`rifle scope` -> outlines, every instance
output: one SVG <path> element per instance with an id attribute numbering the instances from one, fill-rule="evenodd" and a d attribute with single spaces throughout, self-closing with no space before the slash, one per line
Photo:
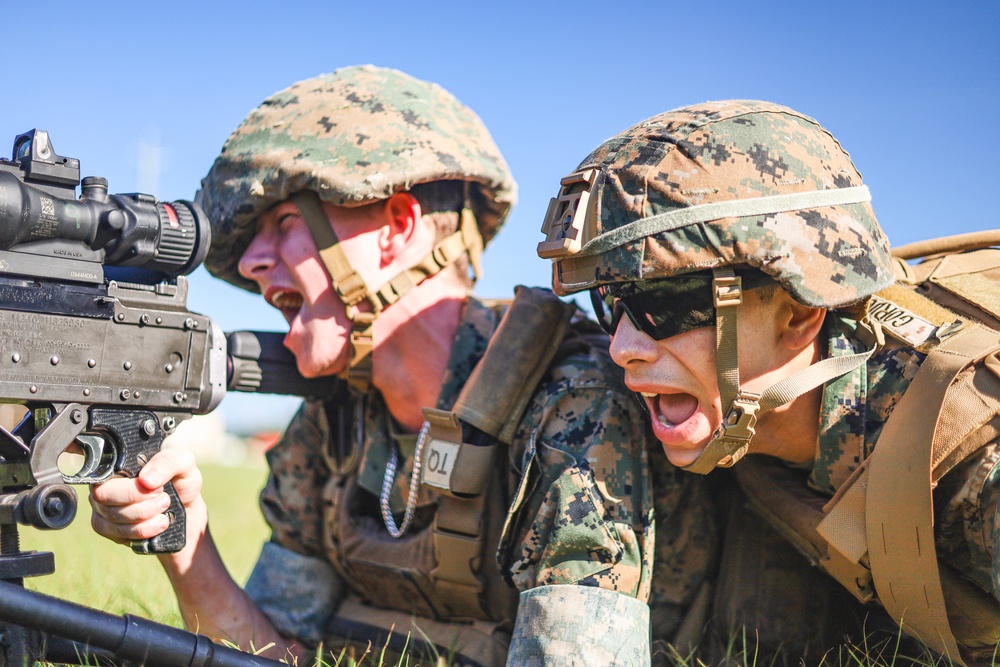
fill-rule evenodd
<path id="1" fill-rule="evenodd" d="M 108 194 L 108 180 L 98 177 L 79 178 L 79 160 L 56 155 L 46 131 L 34 130 L 15 137 L 12 160 L 0 159 L 0 249 L 158 271 L 171 277 L 190 273 L 205 259 L 210 243 L 210 228 L 207 217 L 199 206 L 190 201 L 160 202 L 148 194 Z M 75 195 L 78 184 L 82 189 L 78 200 Z"/>

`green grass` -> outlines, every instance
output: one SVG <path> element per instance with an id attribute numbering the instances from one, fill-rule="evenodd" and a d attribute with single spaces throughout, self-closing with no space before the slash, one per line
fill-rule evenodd
<path id="1" fill-rule="evenodd" d="M 183 627 L 175 598 L 167 578 L 155 557 L 134 554 L 128 547 L 116 544 L 94 533 L 90 526 L 90 508 L 85 487 L 75 486 L 79 497 L 78 516 L 68 528 L 57 531 L 41 531 L 24 527 L 19 530 L 22 550 L 52 551 L 55 555 L 56 572 L 52 575 L 30 578 L 25 581 L 28 588 L 115 614 L 133 613 L 177 627 Z M 234 579 L 241 584 L 245 582 L 269 533 L 258 507 L 257 498 L 266 478 L 265 467 L 227 467 L 206 465 L 201 467 L 204 477 L 203 495 L 209 508 L 210 526 L 222 557 Z"/>

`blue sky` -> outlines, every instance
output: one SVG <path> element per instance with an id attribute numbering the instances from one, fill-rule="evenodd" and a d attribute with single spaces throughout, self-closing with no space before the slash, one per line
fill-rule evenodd
<path id="1" fill-rule="evenodd" d="M 560 180 L 599 142 L 648 116 L 682 105 L 711 99 L 758 98 L 782 103 L 818 118 L 849 151 L 873 193 L 873 206 L 895 245 L 934 236 L 998 227 L 995 205 L 1000 147 L 1000 2 L 617 2 L 292 2 L 61 2 L 0 0 L 4 69 L 8 92 L 0 109 L 0 155 L 8 157 L 13 136 L 34 127 L 49 130 L 57 153 L 81 159 L 82 174 L 106 176 L 112 192 L 148 192 L 166 200 L 190 198 L 229 134 L 262 99 L 296 81 L 347 65 L 366 63 L 394 67 L 443 85 L 485 119 L 520 185 L 520 202 L 485 257 L 485 273 L 476 291 L 485 296 L 509 296 L 515 284 L 548 284 L 549 266 L 534 255 L 542 215 Z M 258 298 L 214 279 L 200 268 L 193 276 L 189 308 L 215 318 L 224 329 L 279 329 L 284 321 Z M 231 394 L 220 407 L 230 425 L 277 426 L 286 421 L 295 401 Z"/>

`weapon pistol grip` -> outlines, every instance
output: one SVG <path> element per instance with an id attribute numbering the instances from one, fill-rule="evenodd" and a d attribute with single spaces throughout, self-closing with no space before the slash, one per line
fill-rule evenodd
<path id="1" fill-rule="evenodd" d="M 151 457 L 160 450 L 164 437 L 156 415 L 145 409 L 95 408 L 90 411 L 90 428 L 111 434 L 114 445 L 119 448 L 115 467 L 115 471 L 134 478 Z M 167 530 L 152 538 L 134 541 L 131 546 L 136 553 L 144 554 L 177 552 L 184 547 L 186 540 L 186 514 L 173 484 L 169 481 L 164 487 L 172 502 L 165 513 L 169 518 Z"/>

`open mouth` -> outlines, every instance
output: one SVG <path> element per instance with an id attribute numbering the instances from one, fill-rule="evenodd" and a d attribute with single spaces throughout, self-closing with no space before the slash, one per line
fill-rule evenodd
<path id="1" fill-rule="evenodd" d="M 296 291 L 280 289 L 276 289 L 268 293 L 266 299 L 269 304 L 280 310 L 289 322 L 296 316 L 301 309 L 304 301 L 302 295 Z"/>
<path id="2" fill-rule="evenodd" d="M 660 394 L 649 392 L 640 392 L 647 402 L 652 416 L 664 427 L 672 428 L 686 422 L 694 415 L 698 408 L 698 399 L 693 395 L 685 393 Z"/>

